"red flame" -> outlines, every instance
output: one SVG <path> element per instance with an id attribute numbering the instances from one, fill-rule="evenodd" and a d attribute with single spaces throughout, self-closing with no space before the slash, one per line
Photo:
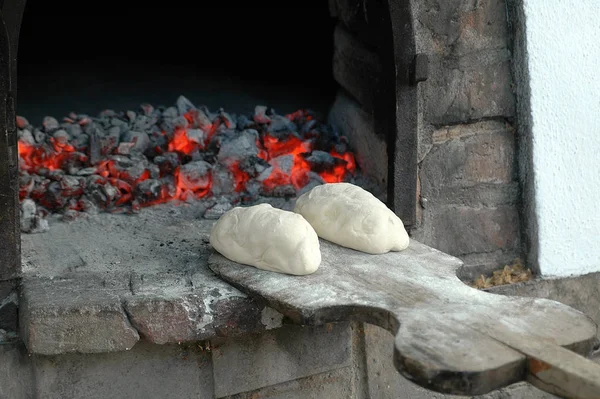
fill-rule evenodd
<path id="1" fill-rule="evenodd" d="M 306 121 L 309 121 L 313 119 L 313 117 L 303 110 L 298 110 L 298 111 L 285 115 L 286 118 L 292 121 L 295 121 L 304 117 Z"/>
<path id="2" fill-rule="evenodd" d="M 163 203 L 174 200 L 180 200 L 185 201 L 196 198 L 197 199 L 204 197 L 210 193 L 210 189 L 212 185 L 212 179 L 209 173 L 204 179 L 195 180 L 187 178 L 181 175 L 179 166 L 172 172 L 175 179 L 175 189 L 171 191 L 167 185 L 162 185 L 158 198 L 141 203 L 140 206 L 148 206 Z M 126 170 L 120 171 L 113 160 L 107 160 L 100 163 L 97 169 L 97 174 L 108 179 L 109 182 L 121 192 L 121 196 L 115 203 L 115 205 L 121 205 L 129 203 L 135 199 L 134 191 L 134 187 L 140 183 L 151 178 L 150 170 L 146 169 L 137 177 L 131 176 Z"/>
<path id="3" fill-rule="evenodd" d="M 202 130 L 206 135 L 203 140 L 199 142 L 189 137 L 186 128 L 177 128 L 168 144 L 168 151 L 177 152 L 188 155 L 197 150 L 204 150 L 212 138 L 216 133 L 221 123 L 221 119 L 217 119 L 214 123 L 209 123 L 200 119 L 194 111 L 190 111 L 184 114 L 184 115 L 190 126 L 190 128 Z M 231 126 L 230 121 L 224 121 L 225 127 L 230 128 Z"/>
<path id="4" fill-rule="evenodd" d="M 244 191 L 246 184 L 251 177 L 247 173 L 240 169 L 239 165 L 239 161 L 232 163 L 230 168 L 233 175 L 235 185 L 234 190 L 236 192 L 240 192 Z"/>
<path id="5" fill-rule="evenodd" d="M 291 136 L 287 140 L 281 141 L 274 137 L 269 135 L 264 135 L 262 149 L 258 156 L 265 160 L 269 161 L 276 157 L 284 155 L 293 155 L 293 165 L 289 174 L 288 174 L 275 165 L 270 176 L 263 181 L 263 185 L 270 191 L 276 186 L 292 184 L 297 189 L 304 187 L 309 181 L 308 174 L 311 170 L 310 165 L 300 154 L 312 152 L 312 142 L 308 141 L 303 141 L 295 136 Z M 353 154 L 349 152 L 341 154 L 333 150 L 329 153 L 334 157 L 344 160 L 346 164 L 341 164 L 334 166 L 332 170 L 325 171 L 318 173 L 325 182 L 329 183 L 340 182 L 344 181 L 347 173 L 354 173 L 356 167 L 356 163 Z M 299 111 L 287 117 L 294 118 L 303 116 Z"/>
<path id="6" fill-rule="evenodd" d="M 354 174 L 356 168 L 356 164 L 355 159 L 353 154 L 349 152 L 342 154 L 337 153 L 334 149 L 330 153 L 332 156 L 346 161 L 346 164 L 335 165 L 331 171 L 325 171 L 318 174 L 323 178 L 326 183 L 336 183 L 343 182 L 347 171 Z"/>
<path id="7" fill-rule="evenodd" d="M 68 144 L 64 144 L 50 137 L 50 142 L 51 146 L 43 145 L 32 145 L 18 140 L 18 153 L 22 161 L 21 168 L 26 171 L 35 171 L 44 168 L 50 170 L 57 170 L 62 169 L 67 160 L 72 159 L 72 156 L 75 151 L 74 147 Z M 80 161 L 86 161 L 84 154 L 78 154 L 77 157 Z"/>
<path id="8" fill-rule="evenodd" d="M 311 151 L 312 144 L 308 141 L 304 141 L 294 136 L 290 136 L 288 140 L 280 141 L 274 137 L 266 134 L 263 139 L 263 147 L 266 153 L 259 154 L 259 157 L 264 156 L 264 159 L 268 161 L 278 156 L 291 154 L 296 155 Z"/>
<path id="9" fill-rule="evenodd" d="M 187 155 L 200 148 L 200 144 L 190 140 L 187 136 L 187 131 L 184 129 L 176 129 L 173 136 L 172 140 L 168 143 L 168 150 L 172 152 L 180 152 Z"/>
<path id="10" fill-rule="evenodd" d="M 209 174 L 200 178 L 194 177 L 188 177 L 181 173 L 179 166 L 174 173 L 177 191 L 174 197 L 184 201 L 195 198 L 199 199 L 207 195 L 210 191 L 212 184 L 212 176 Z"/>

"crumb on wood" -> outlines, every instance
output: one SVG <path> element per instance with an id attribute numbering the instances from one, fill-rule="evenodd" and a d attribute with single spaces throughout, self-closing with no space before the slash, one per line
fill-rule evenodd
<path id="1" fill-rule="evenodd" d="M 473 287 L 479 289 L 484 289 L 499 285 L 512 284 L 530 280 L 532 277 L 532 273 L 530 269 L 524 267 L 520 259 L 518 258 L 509 265 L 506 265 L 503 269 L 497 270 L 493 272 L 492 276 L 488 277 L 481 275 L 470 285 Z"/>

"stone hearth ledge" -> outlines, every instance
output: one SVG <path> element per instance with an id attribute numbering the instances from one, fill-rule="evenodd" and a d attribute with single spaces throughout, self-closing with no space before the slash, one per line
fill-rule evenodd
<path id="1" fill-rule="evenodd" d="M 25 278 L 22 284 L 20 315 L 20 325 L 21 335 L 30 354 L 54 355 L 72 352 L 83 353 L 98 353 L 130 350 L 140 339 L 157 344 L 165 344 L 201 341 L 218 337 L 228 337 L 263 331 L 281 326 L 282 315 L 250 298 L 212 275 L 203 264 L 202 270 L 189 277 L 127 274 L 105 276 L 91 273 L 76 273 L 54 278 L 41 277 Z"/>
<path id="2" fill-rule="evenodd" d="M 20 291 L 19 321 L 21 335 L 29 352 L 44 355 L 54 355 L 66 353 L 99 353 L 129 350 L 140 340 L 158 344 L 197 342 L 219 337 L 228 337 L 263 331 L 281 326 L 283 315 L 251 298 L 214 275 L 208 268 L 207 260 L 212 250 L 208 242 L 209 231 L 214 221 L 198 218 L 199 209 L 193 206 L 183 207 L 166 206 L 144 210 L 138 215 L 119 215 L 103 214 L 67 223 L 51 222 L 49 232 L 22 236 L 24 274 Z"/>

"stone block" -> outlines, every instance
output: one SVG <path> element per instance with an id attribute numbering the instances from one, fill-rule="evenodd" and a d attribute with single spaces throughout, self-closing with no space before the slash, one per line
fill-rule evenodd
<path id="1" fill-rule="evenodd" d="M 199 341 L 219 336 L 232 336 L 266 330 L 261 320 L 261 313 L 264 309 L 264 304 L 260 304 L 215 276 L 204 266 L 191 276 L 165 273 L 144 275 L 134 274 L 132 278 L 133 295 L 127 295 L 124 299 L 124 307 L 132 324 L 146 341 L 158 344 Z"/>
<path id="2" fill-rule="evenodd" d="M 520 195 L 519 185 L 516 179 L 515 142 L 513 126 L 502 121 L 482 121 L 480 122 L 440 127 L 433 132 L 431 138 L 432 147 L 421 162 L 419 173 L 420 180 L 421 226 L 413 232 L 413 237 L 440 250 L 456 256 L 470 256 L 474 254 L 485 254 L 476 258 L 464 259 L 468 266 L 483 266 L 494 269 L 508 258 L 514 259 L 519 253 L 519 218 L 518 207 Z"/>
<path id="3" fill-rule="evenodd" d="M 451 204 L 457 204 L 475 207 L 481 206 L 488 207 L 494 207 L 500 205 L 517 205 L 520 199 L 519 196 L 520 190 L 518 182 L 512 182 L 508 184 L 482 184 L 470 187 L 445 187 L 442 192 L 433 197 L 427 195 L 422 203 L 425 208 L 430 207 Z"/>
<path id="4" fill-rule="evenodd" d="M 348 323 L 336 323 L 317 327 L 287 326 L 261 334 L 229 339 L 220 344 L 214 344 L 212 352 L 215 388 L 215 394 L 217 398 L 250 391 L 349 366 L 351 362 L 351 330 Z"/>
<path id="5" fill-rule="evenodd" d="M 23 345 L 19 343 L 20 344 L 0 345 L 0 399 L 28 399 L 33 397 L 34 389 L 31 359 L 27 354 Z"/>
<path id="6" fill-rule="evenodd" d="M 364 323 L 364 334 L 366 358 L 366 366 L 368 378 L 369 396 L 372 399 L 388 399 L 411 398 L 410 393 L 421 389 L 404 378 L 395 368 L 393 362 L 393 352 L 394 338 L 389 332 L 379 327 Z M 422 389 L 423 393 L 427 393 L 431 394 L 433 392 Z"/>
<path id="7" fill-rule="evenodd" d="M 51 278 L 23 278 L 22 295 L 20 303 L 20 332 L 28 350 L 33 353 L 50 355 L 71 352 L 96 353 L 129 350 L 139 339 L 138 333 L 131 325 L 121 303 L 120 296 L 129 291 L 128 284 L 129 278 L 104 279 L 99 275 L 83 273 L 78 273 L 70 276 Z"/>
<path id="8" fill-rule="evenodd" d="M 509 56 L 508 51 L 485 56 L 481 59 L 470 57 L 466 60 L 444 60 L 434 57 L 430 58 L 430 77 L 423 85 L 423 96 L 425 101 L 424 120 L 429 123 L 438 125 L 465 122 L 476 119 L 494 117 L 513 117 L 515 108 L 514 97 L 511 89 L 512 85 Z"/>
<path id="9" fill-rule="evenodd" d="M 212 321 L 212 328 L 213 336 L 235 336 L 262 331 L 281 325 L 271 320 L 267 320 L 262 317 L 265 307 L 265 303 L 261 303 L 243 293 L 218 277 L 205 264 L 194 273 L 190 279 L 193 286 L 193 292 L 201 294 L 208 310 L 208 314 Z M 263 322 L 270 324 L 266 326 Z"/>
<path id="10" fill-rule="evenodd" d="M 236 336 L 276 328 L 281 325 L 282 315 L 266 307 L 265 303 L 251 298 L 214 275 L 204 263 L 192 275 L 175 272 L 149 274 L 131 273 L 94 273 L 76 272 L 60 277 L 26 277 L 23 283 L 20 331 L 29 350 L 33 353 L 52 355 L 71 352 L 94 353 L 117 351 L 130 349 L 139 339 L 140 334 L 148 343 L 163 344 L 200 341 L 220 336 Z"/>
<path id="11" fill-rule="evenodd" d="M 340 399 L 357 398 L 353 376 L 354 372 L 351 367 L 345 367 L 339 369 L 291 381 L 249 392 L 246 392 L 226 397 L 229 399 L 256 399 L 260 398 L 279 399 Z"/>
<path id="12" fill-rule="evenodd" d="M 517 249 L 519 244 L 519 218 L 517 206 L 479 207 L 474 207 L 454 205 L 426 208 L 423 213 L 423 226 L 420 230 L 415 232 L 413 238 L 425 244 L 452 255 L 457 256 L 480 252 L 509 251 Z"/>
<path id="13" fill-rule="evenodd" d="M 41 399 L 94 398 L 102 399 L 133 398 L 207 398 L 213 398 L 212 369 L 209 355 L 197 346 L 173 345 L 158 346 L 141 342 L 131 350 L 116 353 L 94 354 L 69 354 L 57 356 L 35 356 L 34 363 L 36 387 L 36 397 Z"/>
<path id="14" fill-rule="evenodd" d="M 144 274 L 134 273 L 131 277 L 130 287 L 133 295 L 127 295 L 123 300 L 123 305 L 133 326 L 146 341 L 161 345 L 169 343 L 186 342 L 195 340 L 199 336 L 200 324 L 205 312 L 202 297 L 191 292 L 192 283 L 187 277 L 181 274 L 160 273 L 156 274 Z"/>
<path id="15" fill-rule="evenodd" d="M 471 54 L 478 51 L 506 48 L 508 44 L 508 29 L 505 0 L 468 1 L 460 0 L 430 0 L 423 2 L 415 2 L 416 17 L 419 22 L 418 28 L 421 38 L 427 46 L 441 56 L 451 56 L 456 57 Z"/>
<path id="16" fill-rule="evenodd" d="M 125 308 L 130 317 L 131 323 L 142 337 L 149 342 L 161 345 L 176 342 L 189 342 L 201 338 L 202 332 L 209 323 L 201 323 L 205 313 L 202 298 L 197 295 L 190 294 L 185 296 L 161 297 L 135 296 L 126 300 Z"/>
<path id="17" fill-rule="evenodd" d="M 425 101 L 424 120 L 430 123 L 438 125 L 465 122 L 476 119 L 495 117 L 512 117 L 514 113 L 514 98 L 511 89 L 512 83 L 510 71 L 510 63 L 507 57 L 491 64 L 484 64 L 477 60 L 467 69 L 461 69 L 462 66 L 432 58 L 430 65 L 431 76 L 423 86 L 423 94 Z"/>
<path id="18" fill-rule="evenodd" d="M 422 2 L 415 2 L 415 15 L 419 23 L 415 25 L 418 51 L 430 55 L 429 79 L 422 84 L 425 108 L 424 121 L 435 125 L 461 122 L 488 117 L 513 117 L 515 108 L 510 69 L 510 53 L 508 49 L 508 28 L 504 0 L 488 0 L 479 2 L 458 0 L 433 0 Z"/>
<path id="19" fill-rule="evenodd" d="M 448 187 L 469 187 L 482 184 L 507 184 L 515 181 L 515 141 L 512 128 L 500 122 L 488 122 L 440 128 L 433 133 L 433 146 L 421 164 L 420 174 L 421 182 L 421 195 L 427 198 L 442 195 Z"/>
<path id="20" fill-rule="evenodd" d="M 472 136 L 490 134 L 503 134 L 506 132 L 513 132 L 514 128 L 505 122 L 494 120 L 488 120 L 469 123 L 443 126 L 437 129 L 432 132 L 432 144 L 442 144 L 450 140 L 467 138 Z"/>
<path id="21" fill-rule="evenodd" d="M 177 342 L 189 342 L 208 339 L 217 336 L 232 336 L 264 330 L 265 326 L 261 322 L 261 313 L 264 308 L 248 297 L 234 297 L 219 299 L 212 297 L 204 297 L 198 294 L 187 294 L 172 297 L 164 296 L 135 296 L 127 299 L 125 305 L 132 324 L 145 339 L 152 343 L 161 344 Z"/>

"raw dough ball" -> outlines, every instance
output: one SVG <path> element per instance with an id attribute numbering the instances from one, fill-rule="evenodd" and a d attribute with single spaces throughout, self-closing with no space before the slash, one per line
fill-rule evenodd
<path id="1" fill-rule="evenodd" d="M 317 232 L 318 236 L 345 247 L 373 254 L 380 254 L 392 251 L 400 251 L 406 249 L 409 244 L 409 237 L 400 218 L 396 215 L 383 203 L 369 192 L 357 186 L 347 183 L 333 183 L 317 186 L 297 199 L 294 211 L 304 216 Z"/>
<path id="2" fill-rule="evenodd" d="M 236 262 L 253 266 L 265 270 L 296 275 L 304 275 L 313 273 L 317 270 L 321 262 L 320 246 L 317 234 L 311 226 L 302 216 L 295 213 L 274 208 L 268 204 L 261 204 L 249 207 L 236 207 L 222 215 L 212 229 L 210 237 L 210 243 L 217 251 L 227 258 Z"/>

